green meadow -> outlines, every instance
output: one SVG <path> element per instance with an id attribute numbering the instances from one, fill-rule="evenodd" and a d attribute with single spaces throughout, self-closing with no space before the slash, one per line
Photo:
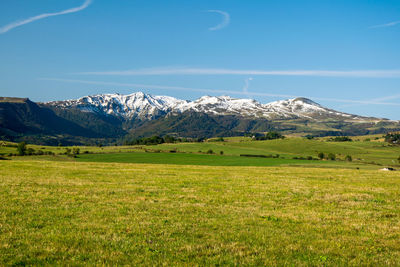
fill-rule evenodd
<path id="1" fill-rule="evenodd" d="M 31 145 L 27 146 L 37 151 L 50 152 L 54 153 L 56 157 L 35 157 L 36 159 L 89 161 L 98 162 L 145 163 L 222 166 L 257 166 L 290 165 L 337 166 L 353 168 L 367 168 L 377 169 L 385 167 L 399 167 L 400 146 L 389 145 L 378 136 L 362 136 L 353 138 L 356 141 L 348 142 L 332 142 L 323 137 L 311 140 L 298 137 L 293 137 L 284 139 L 263 141 L 253 141 L 249 138 L 241 137 L 226 138 L 223 142 L 210 141 L 199 143 L 166 143 L 157 145 L 117 146 L 106 146 L 102 147 L 88 146 L 79 146 L 80 154 L 74 159 L 63 156 L 67 149 L 73 149 L 73 147 L 58 147 Z M 0 146 L 0 156 L 6 157 L 11 153 L 16 153 L 16 144 L 3 142 Z M 317 160 L 320 152 L 324 153 L 325 157 L 330 153 L 335 155 L 336 161 L 322 160 Z M 264 156 L 267 158 L 257 158 L 241 157 L 242 154 Z M 351 156 L 353 162 L 346 162 L 346 156 Z M 314 158 L 310 161 L 303 159 L 307 158 Z M 21 157 L 10 157 L 17 160 Z M 364 141 L 368 138 L 373 141 Z M 277 159 L 271 158 L 280 155 Z"/>
<path id="2" fill-rule="evenodd" d="M 226 138 L 224 142 L 185 143 L 163 144 L 155 146 L 128 146 L 80 147 L 80 153 L 74 157 L 64 152 L 73 147 L 54 147 L 27 145 L 34 150 L 51 151 L 55 155 L 14 156 L 16 143 L 0 143 L 0 175 L 0 265 L 8 266 L 23 265 L 134 265 L 197 266 L 201 265 L 302 266 L 396 266 L 400 265 L 400 172 L 380 171 L 384 166 L 399 169 L 400 146 L 390 146 L 381 140 L 366 141 L 362 137 L 352 142 L 331 142 L 324 138 L 313 140 L 299 138 L 265 141 L 252 141 L 247 138 Z M 335 154 L 336 160 L 316 160 L 319 152 Z M 348 154 L 353 158 L 351 162 L 343 160 Z"/>
<path id="3" fill-rule="evenodd" d="M 272 158 L 243 157 L 237 156 L 222 156 L 218 155 L 175 153 L 155 153 L 138 152 L 134 153 L 121 153 L 99 154 L 91 154 L 81 155 L 75 159 L 76 161 L 89 162 L 108 162 L 131 163 L 141 163 L 164 164 L 191 165 L 225 166 L 274 166 L 286 164 L 311 164 L 316 162 L 304 160 L 301 161 L 292 159 Z M 322 162 L 326 164 L 331 162 Z"/>
<path id="4" fill-rule="evenodd" d="M 236 167 L 83 162 L 38 161 L 28 158 L 24 160 L 0 161 L 0 265 L 164 265 L 168 266 L 219 265 L 365 265 L 400 265 L 400 176 L 398 172 L 386 172 L 374 170 L 360 170 L 295 167 Z"/>

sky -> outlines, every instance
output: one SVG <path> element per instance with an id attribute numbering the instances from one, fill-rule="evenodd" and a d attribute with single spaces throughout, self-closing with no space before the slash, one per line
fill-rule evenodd
<path id="1" fill-rule="evenodd" d="M 382 0 L 193 0 L 140 0 L 120 1 L 98 0 L 1 0 L 0 5 L 0 96 L 28 97 L 34 101 L 44 101 L 74 99 L 88 95 L 107 93 L 127 94 L 139 91 L 156 95 L 167 95 L 182 99 L 193 100 L 204 95 L 227 95 L 238 98 L 253 98 L 262 103 L 296 97 L 307 97 L 327 107 L 355 114 L 400 120 L 400 1 Z"/>

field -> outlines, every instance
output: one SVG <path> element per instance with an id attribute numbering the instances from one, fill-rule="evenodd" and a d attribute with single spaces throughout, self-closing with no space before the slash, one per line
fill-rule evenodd
<path id="1" fill-rule="evenodd" d="M 385 167 L 400 167 L 398 159 L 400 155 L 400 146 L 392 146 L 382 140 L 381 136 L 361 136 L 355 137 L 353 142 L 330 142 L 323 138 L 312 140 L 308 140 L 304 138 L 288 138 L 281 140 L 253 141 L 249 138 L 225 138 L 225 142 L 179 143 L 163 144 L 151 146 L 108 146 L 102 147 L 80 146 L 80 155 L 75 159 L 67 158 L 63 155 L 67 149 L 73 147 L 58 147 L 27 145 L 37 151 L 50 151 L 56 154 L 56 157 L 45 157 L 41 156 L 37 159 L 66 160 L 104 162 L 139 163 L 175 164 L 192 165 L 239 166 L 301 165 L 327 167 L 337 166 L 347 168 L 379 169 Z M 16 144 L 6 143 L 0 146 L 0 156 L 16 152 Z M 317 160 L 319 152 L 323 152 L 326 156 L 330 153 L 335 154 L 337 161 Z M 257 158 L 239 157 L 244 154 L 249 155 L 262 155 L 268 157 L 279 155 L 279 159 L 267 158 Z M 345 162 L 346 155 L 352 156 L 352 162 Z M 313 157 L 312 161 L 295 159 Z M 21 157 L 11 157 L 16 160 Z M 368 137 L 372 141 L 365 141 Z M 211 151 L 213 155 L 206 155 Z"/>
<path id="2" fill-rule="evenodd" d="M 238 265 L 400 265 L 400 191 L 400 176 L 398 172 L 386 172 L 371 170 L 359 170 L 282 167 L 222 167 L 142 164 L 38 161 L 28 159 L 16 161 L 0 161 L 0 265 L 45 265 L 84 265 L 88 264 L 115 265 Z"/>
<path id="3" fill-rule="evenodd" d="M 252 141 L 247 138 L 229 138 L 222 142 L 164 144 L 153 146 L 80 147 L 80 154 L 73 157 L 64 154 L 68 147 L 27 146 L 36 150 L 51 151 L 56 155 L 7 156 L 16 152 L 16 144 L 2 142 L 0 152 L 6 160 L 0 160 L 0 265 L 151 265 L 180 266 L 207 265 L 301 265 L 337 266 L 342 265 L 400 265 L 400 173 L 378 170 L 389 166 L 399 169 L 400 146 L 390 146 L 381 140 L 366 141 L 360 136 L 360 141 L 346 142 L 330 142 L 325 139 L 310 140 L 299 138 L 265 141 Z M 337 160 L 316 160 L 318 152 L 335 153 Z M 244 157 L 240 154 L 261 155 L 266 157 Z M 353 162 L 344 161 L 346 155 L 352 155 Z M 304 160 L 311 155 L 314 160 Z"/>

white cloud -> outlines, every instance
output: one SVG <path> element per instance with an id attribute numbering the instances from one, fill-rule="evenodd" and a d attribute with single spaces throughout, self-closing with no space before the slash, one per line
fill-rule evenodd
<path id="1" fill-rule="evenodd" d="M 381 78 L 389 77 L 396 78 L 400 78 L 400 70 L 351 70 L 347 71 L 335 70 L 242 70 L 226 69 L 204 68 L 176 68 L 169 67 L 165 68 L 154 68 L 133 70 L 113 71 L 106 71 L 84 72 L 77 74 L 86 75 L 105 75 L 128 76 L 162 75 L 234 75 L 269 76 L 309 76 L 332 77 L 358 77 Z"/>
<path id="2" fill-rule="evenodd" d="M 31 23 L 35 21 L 49 17 L 61 15 L 78 12 L 86 8 L 91 4 L 92 0 L 85 0 L 85 1 L 82 5 L 77 7 L 64 10 L 59 12 L 51 13 L 46 13 L 42 14 L 22 20 L 13 22 L 0 28 L 0 34 L 3 34 L 17 27 L 19 27 L 26 24 Z"/>
<path id="3" fill-rule="evenodd" d="M 388 27 L 397 26 L 395 25 L 400 24 L 400 21 L 394 21 L 389 23 L 378 25 L 372 26 L 369 28 L 381 28 Z"/>
<path id="4" fill-rule="evenodd" d="M 230 17 L 229 13 L 225 12 L 226 11 L 216 10 L 207 10 L 207 12 L 213 13 L 217 13 L 222 15 L 223 17 L 223 21 L 219 24 L 213 27 L 210 27 L 209 30 L 212 31 L 219 30 L 224 28 L 228 26 L 230 22 Z"/>
<path id="5" fill-rule="evenodd" d="M 134 88 L 139 90 L 148 89 L 154 89 L 175 90 L 188 91 L 218 94 L 246 95 L 259 96 L 269 97 L 292 98 L 300 97 L 299 96 L 282 94 L 278 94 L 250 92 L 237 91 L 227 90 L 221 90 L 207 89 L 184 87 L 174 86 L 152 85 L 145 84 L 127 83 L 106 82 L 96 81 L 78 80 L 70 79 L 48 78 L 40 78 L 37 80 L 75 83 L 97 85 L 114 86 Z M 351 100 L 347 99 L 326 98 L 307 96 L 302 96 L 310 99 L 318 101 L 328 101 L 342 103 L 362 104 L 369 105 L 383 105 L 400 106 L 400 103 L 390 103 L 378 101 Z"/>

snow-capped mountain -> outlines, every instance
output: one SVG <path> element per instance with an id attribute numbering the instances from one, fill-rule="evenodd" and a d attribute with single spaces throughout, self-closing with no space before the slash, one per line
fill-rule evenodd
<path id="1" fill-rule="evenodd" d="M 167 96 L 155 96 L 141 92 L 137 92 L 129 95 L 113 94 L 106 94 L 86 96 L 76 100 L 57 101 L 46 103 L 51 106 L 65 109 L 74 108 L 87 112 L 93 112 L 106 114 L 127 119 L 137 118 L 150 120 L 164 115 L 182 113 L 186 111 L 198 112 L 215 115 L 234 115 L 244 117 L 275 119 L 310 119 L 314 120 L 331 119 L 338 119 L 348 121 L 376 121 L 380 119 L 363 117 L 345 113 L 326 108 L 306 98 L 299 98 L 277 101 L 265 104 L 262 104 L 252 99 L 238 99 L 227 96 L 213 97 L 215 96 L 205 96 L 193 101 L 182 100 Z"/>
<path id="2" fill-rule="evenodd" d="M 49 105 L 64 108 L 76 108 L 82 111 L 103 113 L 119 117 L 128 118 L 133 118 L 138 117 L 142 119 L 151 119 L 169 112 L 173 110 L 178 105 L 183 105 L 187 103 L 186 101 L 167 96 L 155 96 L 139 92 L 127 95 L 115 94 L 103 94 L 83 97 L 76 100 L 56 101 L 46 103 Z"/>

